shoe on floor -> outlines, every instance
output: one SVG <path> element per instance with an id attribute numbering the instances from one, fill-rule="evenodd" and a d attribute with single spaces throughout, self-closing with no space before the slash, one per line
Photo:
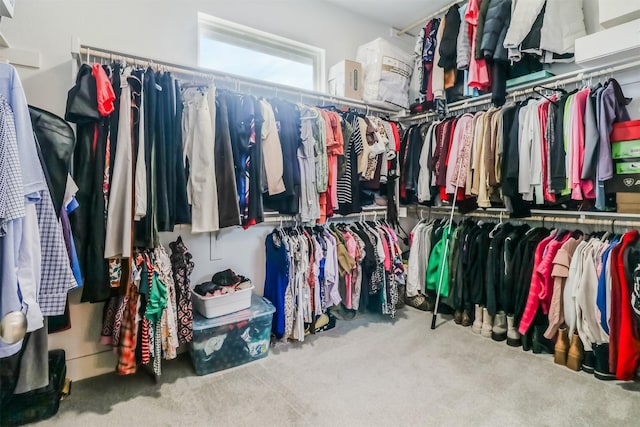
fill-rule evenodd
<path id="1" fill-rule="evenodd" d="M 507 345 L 514 347 L 518 347 L 522 345 L 522 341 L 521 336 L 514 324 L 514 316 L 507 316 Z"/>
<path id="2" fill-rule="evenodd" d="M 423 311 L 432 311 L 433 308 L 427 298 L 424 294 L 418 294 L 418 295 L 411 297 L 406 296 L 405 301 L 407 305 Z"/>
<path id="3" fill-rule="evenodd" d="M 584 356 L 582 362 L 581 368 L 587 373 L 590 374 L 594 374 L 595 372 L 595 367 L 596 361 L 594 351 L 585 350 L 584 352 Z M 608 360 L 607 358 L 607 362 L 608 364 Z"/>
<path id="4" fill-rule="evenodd" d="M 462 310 L 458 309 L 456 309 L 454 315 L 454 322 L 459 325 L 462 324 L 463 314 Z"/>
<path id="5" fill-rule="evenodd" d="M 507 339 L 507 317 L 505 311 L 498 311 L 495 316 L 492 331 L 492 339 L 496 341 L 503 341 Z"/>
<path id="6" fill-rule="evenodd" d="M 462 323 L 461 323 L 463 327 L 468 327 L 472 325 L 472 321 L 468 311 L 467 310 L 463 310 L 462 317 Z"/>
<path id="7" fill-rule="evenodd" d="M 582 362 L 584 358 L 584 350 L 583 345 L 577 333 L 575 333 L 571 336 L 570 345 L 567 357 L 567 367 L 572 370 L 577 371 L 581 369 Z"/>
<path id="8" fill-rule="evenodd" d="M 531 328 L 523 335 L 521 335 L 522 347 L 523 351 L 528 351 L 532 350 L 533 344 L 533 329 Z"/>
<path id="9" fill-rule="evenodd" d="M 483 308 L 479 304 L 475 304 L 475 315 L 474 320 L 472 326 L 472 332 L 476 333 L 477 334 L 481 334 L 482 330 L 483 320 Z"/>
<path id="10" fill-rule="evenodd" d="M 356 317 L 357 311 L 348 309 L 341 304 L 337 305 L 329 308 L 330 314 L 340 320 L 352 320 Z"/>
<path id="11" fill-rule="evenodd" d="M 601 380 L 606 381 L 616 380 L 616 375 L 609 370 L 609 343 L 604 343 L 602 344 L 593 344 L 593 353 L 595 357 L 595 362 L 594 375 L 597 379 Z M 583 366 L 584 369 L 584 363 Z"/>
<path id="12" fill-rule="evenodd" d="M 552 341 L 547 339 L 544 334 L 546 327 L 538 326 L 533 326 L 533 338 L 532 349 L 534 354 L 554 354 L 554 345 Z"/>
<path id="13" fill-rule="evenodd" d="M 561 365 L 566 366 L 567 362 L 567 357 L 570 345 L 570 342 L 568 336 L 568 332 L 566 328 L 560 328 L 557 335 L 557 340 L 554 349 L 554 363 Z"/>
<path id="14" fill-rule="evenodd" d="M 490 315 L 486 307 L 484 308 L 483 309 L 483 318 L 481 330 L 481 335 L 486 338 L 491 338 L 492 336 L 493 322 L 493 316 Z"/>

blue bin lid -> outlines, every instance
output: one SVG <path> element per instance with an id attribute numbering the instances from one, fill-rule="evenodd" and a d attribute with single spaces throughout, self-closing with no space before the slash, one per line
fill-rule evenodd
<path id="1" fill-rule="evenodd" d="M 222 316 L 211 318 L 206 318 L 202 316 L 194 310 L 193 315 L 193 330 L 204 330 L 219 327 L 225 325 L 241 322 L 268 315 L 272 315 L 275 311 L 275 308 L 271 302 L 260 296 L 252 293 L 251 300 L 251 305 L 249 308 Z"/>

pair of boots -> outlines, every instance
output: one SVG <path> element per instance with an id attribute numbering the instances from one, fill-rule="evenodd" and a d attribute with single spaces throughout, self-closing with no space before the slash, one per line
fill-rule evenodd
<path id="1" fill-rule="evenodd" d="M 566 366 L 570 369 L 576 371 L 582 369 L 589 373 L 593 373 L 593 366 L 592 351 L 590 355 L 585 354 L 584 348 L 581 340 L 578 334 L 574 333 L 569 341 L 569 337 L 567 328 L 560 328 L 558 332 L 557 339 L 554 349 L 554 363 L 561 365 Z"/>
<path id="2" fill-rule="evenodd" d="M 517 332 L 513 326 L 513 316 L 507 316 L 504 311 L 498 311 L 495 316 L 491 316 L 486 308 L 476 304 L 475 307 L 475 319 L 472 326 L 472 331 L 477 334 L 481 334 L 483 337 L 490 338 L 496 341 L 502 341 L 507 340 L 509 345 L 509 343 L 513 337 L 519 339 L 519 336 L 516 337 Z"/>
<path id="3" fill-rule="evenodd" d="M 472 332 L 479 334 L 487 338 L 491 338 L 492 334 L 493 324 L 493 317 L 488 312 L 487 308 L 482 306 L 478 304 L 475 304 L 475 314 L 474 321 L 472 325 Z"/>
<path id="4" fill-rule="evenodd" d="M 555 346 L 554 361 L 558 364 L 565 365 L 572 370 L 577 371 L 581 369 L 601 380 L 616 380 L 615 375 L 609 369 L 609 343 L 592 344 L 592 351 L 585 350 L 578 334 L 574 333 L 569 343 L 568 332 L 566 328 L 561 328 L 558 333 L 557 341 Z"/>
<path id="5" fill-rule="evenodd" d="M 470 316 L 467 310 L 461 310 L 459 309 L 455 311 L 454 316 L 454 322 L 461 325 L 465 327 L 471 326 L 472 325 L 472 321 Z"/>

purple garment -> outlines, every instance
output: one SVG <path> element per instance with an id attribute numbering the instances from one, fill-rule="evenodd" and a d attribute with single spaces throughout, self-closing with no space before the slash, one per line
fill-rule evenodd
<path id="1" fill-rule="evenodd" d="M 68 256 L 69 256 L 70 264 L 73 274 L 79 288 L 83 286 L 83 281 L 76 250 L 68 215 L 69 206 L 67 209 L 62 208 L 60 217 L 63 231 L 63 235 Z"/>
<path id="2" fill-rule="evenodd" d="M 622 95 L 622 90 L 616 80 L 612 79 L 602 93 L 601 102 L 599 127 L 600 137 L 598 167 L 598 177 L 600 181 L 605 181 L 613 178 L 613 163 L 611 151 L 611 146 L 610 135 L 613 127 L 613 123 L 617 122 L 631 120 L 626 109 L 626 104 L 620 103 L 616 94 L 616 89 Z"/>

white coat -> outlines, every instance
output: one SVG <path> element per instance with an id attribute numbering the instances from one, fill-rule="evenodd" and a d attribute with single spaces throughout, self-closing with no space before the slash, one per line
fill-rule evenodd
<path id="1" fill-rule="evenodd" d="M 521 57 L 519 47 L 531 30 L 534 22 L 545 4 L 545 0 L 518 0 L 515 4 L 512 14 L 510 24 L 504 40 L 504 47 L 509 50 L 509 58 L 518 61 Z"/>
<path id="2" fill-rule="evenodd" d="M 586 35 L 582 5 L 582 0 L 547 0 L 544 19 L 541 34 L 540 47 L 543 50 L 559 54 L 575 53 L 575 40 Z"/>

